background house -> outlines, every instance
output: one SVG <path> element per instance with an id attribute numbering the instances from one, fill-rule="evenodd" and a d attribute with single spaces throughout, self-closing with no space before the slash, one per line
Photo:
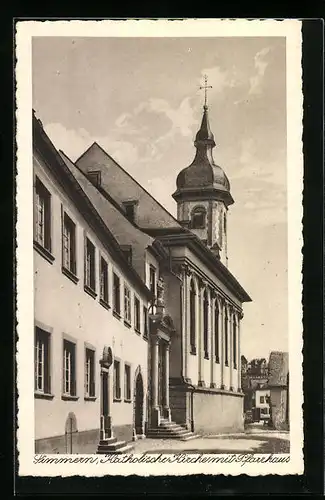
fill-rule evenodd
<path id="1" fill-rule="evenodd" d="M 269 370 L 268 387 L 270 391 L 271 418 L 273 427 L 277 429 L 288 429 L 289 425 L 289 361 L 288 352 L 273 351 L 270 355 L 269 362 Z"/>

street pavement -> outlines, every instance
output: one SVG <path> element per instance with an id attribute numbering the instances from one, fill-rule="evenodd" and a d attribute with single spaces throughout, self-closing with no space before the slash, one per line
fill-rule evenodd
<path id="1" fill-rule="evenodd" d="M 146 438 L 133 443 L 134 446 L 133 453 L 179 453 L 183 452 L 190 453 L 210 453 L 218 454 L 220 453 L 229 454 L 258 453 L 267 454 L 290 453 L 290 448 L 289 433 L 285 431 L 277 431 L 271 430 L 255 425 L 247 428 L 244 433 L 228 434 L 221 434 L 213 436 L 204 436 L 188 441 L 184 441 L 173 439 L 154 439 Z"/>

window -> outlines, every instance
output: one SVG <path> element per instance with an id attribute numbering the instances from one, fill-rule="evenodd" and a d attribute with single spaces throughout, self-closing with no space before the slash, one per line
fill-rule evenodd
<path id="1" fill-rule="evenodd" d="M 227 310 L 225 310 L 224 325 L 225 346 L 225 364 L 227 367 L 229 363 L 228 356 L 228 319 Z"/>
<path id="2" fill-rule="evenodd" d="M 215 359 L 216 363 L 219 363 L 219 310 L 218 306 L 217 299 L 215 299 L 214 316 L 214 326 L 215 346 Z"/>
<path id="3" fill-rule="evenodd" d="M 233 365 L 234 369 L 237 369 L 237 329 L 236 320 L 234 316 L 233 321 Z"/>
<path id="4" fill-rule="evenodd" d="M 62 264 L 64 269 L 67 270 L 76 276 L 76 227 L 74 223 L 65 212 L 63 215 L 63 224 L 62 247 Z"/>
<path id="5" fill-rule="evenodd" d="M 195 286 L 193 280 L 191 280 L 190 291 L 190 350 L 191 354 L 196 354 L 196 309 L 195 305 L 196 297 Z"/>
<path id="6" fill-rule="evenodd" d="M 89 348 L 85 348 L 85 397 L 91 398 L 95 397 L 95 351 Z"/>
<path id="7" fill-rule="evenodd" d="M 85 268 L 85 286 L 94 291 L 96 290 L 95 269 L 95 247 L 91 241 L 87 238 L 86 239 L 86 245 Z"/>
<path id="8" fill-rule="evenodd" d="M 42 247 L 49 252 L 51 251 L 51 196 L 49 192 L 41 182 L 38 178 L 36 178 L 35 187 L 35 239 L 38 244 Z"/>
<path id="9" fill-rule="evenodd" d="M 148 310 L 146 306 L 144 306 L 143 309 L 143 316 L 144 330 L 144 334 L 143 336 L 146 340 L 148 337 Z"/>
<path id="10" fill-rule="evenodd" d="M 194 230 L 195 229 L 205 228 L 206 224 L 206 211 L 204 207 L 195 207 L 192 212 L 191 222 L 191 226 Z"/>
<path id="11" fill-rule="evenodd" d="M 205 359 L 209 359 L 208 344 L 208 323 L 209 305 L 207 291 L 205 290 L 204 294 L 203 311 L 204 319 L 204 325 L 203 329 L 204 337 L 203 339 L 204 343 L 204 355 Z"/>
<path id="12" fill-rule="evenodd" d="M 131 369 L 129 365 L 125 364 L 124 377 L 124 399 L 128 401 L 132 400 L 131 399 Z"/>
<path id="13" fill-rule="evenodd" d="M 131 324 L 131 295 L 130 290 L 125 284 L 124 287 L 124 320 L 129 324 Z"/>
<path id="14" fill-rule="evenodd" d="M 109 300 L 108 299 L 108 265 L 104 258 L 102 257 L 101 256 L 100 267 L 100 300 L 107 304 L 108 304 Z"/>
<path id="15" fill-rule="evenodd" d="M 51 390 L 50 377 L 50 334 L 47 332 L 39 328 L 35 328 L 35 348 L 34 359 L 35 367 L 34 365 L 35 383 L 35 391 L 45 394 L 50 394 Z"/>
<path id="16" fill-rule="evenodd" d="M 63 369 L 64 373 L 63 382 L 63 391 L 64 395 L 69 396 L 76 396 L 76 346 L 74 343 L 64 339 L 63 344 Z"/>
<path id="17" fill-rule="evenodd" d="M 118 276 L 114 273 L 113 278 L 113 311 L 118 315 L 120 315 L 120 280 Z"/>
<path id="18" fill-rule="evenodd" d="M 138 200 L 134 200 L 130 201 L 127 201 L 123 202 L 123 204 L 125 211 L 126 216 L 131 223 L 135 222 L 136 211 L 136 207 L 138 203 Z"/>
<path id="19" fill-rule="evenodd" d="M 115 400 L 119 400 L 121 399 L 121 395 L 120 376 L 120 361 L 116 360 L 114 360 L 114 374 L 113 378 L 114 394 L 114 398 Z"/>
<path id="20" fill-rule="evenodd" d="M 224 214 L 224 231 L 225 235 L 227 231 L 227 221 L 226 214 Z"/>
<path id="21" fill-rule="evenodd" d="M 135 296 L 134 305 L 134 321 L 135 329 L 138 331 L 140 331 L 140 302 L 138 298 L 136 297 Z"/>
<path id="22" fill-rule="evenodd" d="M 265 400 L 264 402 L 264 396 L 260 396 L 260 404 L 264 404 Z"/>
<path id="23" fill-rule="evenodd" d="M 156 271 L 155 267 L 151 266 L 150 267 L 149 283 L 149 287 L 153 295 L 156 296 Z"/>
<path id="24" fill-rule="evenodd" d="M 87 175 L 88 179 L 97 187 L 100 187 L 101 183 L 101 172 L 99 171 L 94 171 L 92 172 L 88 172 Z"/>

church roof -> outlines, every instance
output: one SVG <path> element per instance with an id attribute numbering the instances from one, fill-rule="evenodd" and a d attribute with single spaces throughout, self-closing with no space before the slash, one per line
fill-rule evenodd
<path id="1" fill-rule="evenodd" d="M 216 146 L 213 134 L 210 127 L 208 113 L 208 108 L 205 104 L 200 128 L 197 133 L 194 144 L 196 148 L 196 154 L 193 162 L 179 173 L 176 181 L 177 189 L 173 196 L 176 201 L 187 196 L 193 196 L 194 193 L 206 193 L 209 197 L 217 199 L 222 199 L 228 206 L 234 202 L 230 192 L 230 183 L 228 178 L 223 169 L 218 165 L 214 161 L 212 150 Z"/>

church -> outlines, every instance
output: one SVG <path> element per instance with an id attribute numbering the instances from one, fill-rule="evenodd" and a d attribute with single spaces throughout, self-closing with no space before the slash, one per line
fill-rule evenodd
<path id="1" fill-rule="evenodd" d="M 227 227 L 228 208 L 234 203 L 227 174 L 213 160 L 214 137 L 210 128 L 207 103 L 205 99 L 202 120 L 195 138 L 195 154 L 192 163 L 178 173 L 173 197 L 177 204 L 177 219 L 172 215 L 96 142 L 74 162 L 52 144 L 39 120 L 33 115 L 35 213 L 34 260 L 35 284 L 35 445 L 38 452 L 74 453 L 78 452 L 123 453 L 135 439 L 160 438 L 192 439 L 199 435 L 243 431 L 243 395 L 241 387 L 241 324 L 243 317 L 243 303 L 252 300 L 228 268 Z"/>

